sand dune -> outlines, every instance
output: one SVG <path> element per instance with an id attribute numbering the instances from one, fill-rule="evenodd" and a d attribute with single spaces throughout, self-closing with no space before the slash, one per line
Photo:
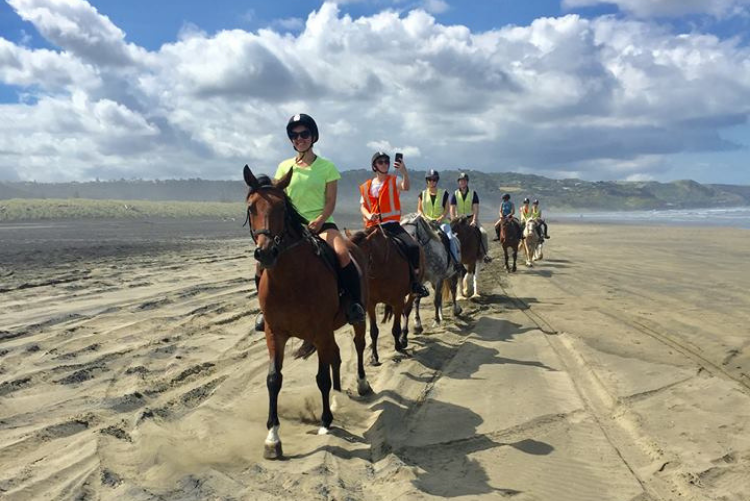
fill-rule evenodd
<path id="1" fill-rule="evenodd" d="M 466 303 L 463 315 L 455 320 L 446 307 L 447 323 L 410 339 L 409 357 L 395 353 L 389 336 L 380 336 L 381 366 L 366 368 L 375 395 L 356 397 L 354 348 L 348 328 L 336 334 L 343 355 L 342 394 L 335 394 L 333 433 L 316 436 L 321 406 L 315 379 L 316 362 L 287 359 L 280 402 L 281 435 L 287 460 L 276 462 L 262 460 L 267 408 L 265 340 L 251 329 L 258 306 L 251 278 L 253 264 L 247 238 L 209 238 L 189 245 L 127 246 L 96 258 L 4 263 L 0 280 L 0 495 L 4 499 L 134 499 L 138 500 L 273 499 L 383 500 L 444 498 L 538 500 L 746 500 L 750 487 L 750 356 L 747 326 L 750 319 L 750 272 L 744 261 L 750 233 L 723 229 L 577 225 L 557 225 L 545 252 L 547 260 L 508 276 L 496 260 L 479 275 L 484 298 Z M 432 323 L 431 308 L 423 305 L 426 327 Z"/>

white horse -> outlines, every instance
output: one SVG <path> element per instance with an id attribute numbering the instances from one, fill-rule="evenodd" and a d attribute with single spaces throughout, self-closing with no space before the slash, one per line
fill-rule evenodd
<path id="1" fill-rule="evenodd" d="M 523 243 L 526 259 L 526 266 L 533 267 L 532 261 L 542 259 L 543 256 L 542 251 L 543 241 L 539 236 L 537 229 L 539 222 L 537 219 L 528 219 L 524 231 L 524 238 Z"/>
<path id="2" fill-rule="evenodd" d="M 424 273 L 425 279 L 431 283 L 434 291 L 435 323 L 439 325 L 443 319 L 442 310 L 443 300 L 452 297 L 454 317 L 460 315 L 462 309 L 457 302 L 457 272 L 452 265 L 447 251 L 440 238 L 423 217 L 418 214 L 410 214 L 402 217 L 401 224 L 404 228 L 424 249 L 426 262 Z M 415 308 L 415 333 L 423 332 L 419 308 L 421 298 L 417 297 L 414 304 Z M 404 332 L 408 332 L 408 324 L 404 327 Z"/>

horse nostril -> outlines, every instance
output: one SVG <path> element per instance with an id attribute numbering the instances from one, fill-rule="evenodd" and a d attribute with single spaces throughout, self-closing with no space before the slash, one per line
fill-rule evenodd
<path id="1" fill-rule="evenodd" d="M 260 248 L 256 248 L 254 252 L 254 258 L 259 261 L 261 257 Z"/>

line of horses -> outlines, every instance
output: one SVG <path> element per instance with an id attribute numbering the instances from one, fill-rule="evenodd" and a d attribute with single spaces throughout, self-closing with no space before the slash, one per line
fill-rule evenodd
<path id="1" fill-rule="evenodd" d="M 283 178 L 271 184 L 261 184 L 246 165 L 243 174 L 249 189 L 246 201 L 251 234 L 255 243 L 255 257 L 264 269 L 258 285 L 258 300 L 265 317 L 265 335 L 270 359 L 267 383 L 269 394 L 268 435 L 265 442 L 264 457 L 268 459 L 283 458 L 277 405 L 283 379 L 282 372 L 286 342 L 292 337 L 300 338 L 308 349 L 297 350 L 300 357 L 318 351 L 318 371 L 316 380 L 322 396 L 323 409 L 319 434 L 328 434 L 333 418 L 329 399 L 331 387 L 341 392 L 340 370 L 341 356 L 333 332 L 346 324 L 344 312 L 350 298 L 341 294 L 334 260 L 323 241 L 309 232 L 305 220 L 296 210 L 284 191 L 291 180 L 293 169 Z M 414 331 L 419 334 L 423 329 L 419 311 L 420 297 L 412 293 L 407 257 L 396 241 L 388 237 L 382 227 L 376 226 L 366 231 L 348 234 L 347 247 L 362 276 L 362 300 L 368 312 L 371 343 L 370 364 L 379 364 L 376 306 L 381 303 L 386 305 L 383 323 L 392 318 L 392 332 L 396 350 L 403 353 L 408 344 L 408 321 L 411 311 L 415 310 Z M 420 245 L 420 282 L 431 282 L 434 292 L 435 324 L 443 322 L 442 303 L 451 297 L 454 317 L 460 315 L 462 310 L 458 302 L 461 297 L 479 297 L 477 277 L 484 251 L 478 229 L 470 225 L 467 218 L 457 218 L 450 223 L 461 244 L 461 261 L 467 271 L 462 278 L 450 261 L 449 251 L 429 223 L 416 213 L 402 217 L 401 225 Z M 508 271 L 515 271 L 518 248 L 523 243 L 527 256 L 527 264 L 531 265 L 540 242 L 533 227 L 526 227 L 524 240 L 504 222 L 496 228 L 505 256 L 505 266 Z M 372 393 L 364 368 L 365 322 L 353 325 L 357 364 L 357 389 L 360 396 Z M 509 249 L 513 256 L 512 268 L 509 264 Z"/>

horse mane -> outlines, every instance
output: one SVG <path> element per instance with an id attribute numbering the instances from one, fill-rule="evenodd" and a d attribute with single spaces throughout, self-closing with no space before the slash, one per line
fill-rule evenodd
<path id="1" fill-rule="evenodd" d="M 349 237 L 350 241 L 356 245 L 360 245 L 374 230 L 374 227 L 367 229 L 358 231 Z"/>

